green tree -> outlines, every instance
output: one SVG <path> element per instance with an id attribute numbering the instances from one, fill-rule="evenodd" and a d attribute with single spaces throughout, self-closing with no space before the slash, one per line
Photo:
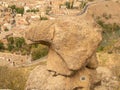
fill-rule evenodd
<path id="1" fill-rule="evenodd" d="M 22 7 L 18 8 L 20 7 L 16 7 L 16 5 L 13 5 L 8 7 L 11 8 L 14 13 L 14 10 L 18 13 L 23 15 L 24 13 L 24 8 Z"/>
<path id="2" fill-rule="evenodd" d="M 21 37 L 16 37 L 15 40 L 15 44 L 16 48 L 20 49 L 20 47 L 21 49 L 24 44 L 25 46 L 25 39 L 23 37 L 19 38 Z"/>
<path id="3" fill-rule="evenodd" d="M 67 9 L 68 9 L 72 8 L 70 6 L 70 2 L 67 1 L 65 4 Z"/>
<path id="4" fill-rule="evenodd" d="M 3 42 L 0 41 L 0 50 L 3 50 L 4 49 L 4 45 Z"/>
<path id="5" fill-rule="evenodd" d="M 15 48 L 14 45 L 13 45 L 9 43 L 7 46 L 9 51 L 11 51 Z"/>
<path id="6" fill-rule="evenodd" d="M 7 37 L 7 42 L 10 44 L 14 44 L 14 38 L 13 37 L 9 37 L 8 39 Z"/>
<path id="7" fill-rule="evenodd" d="M 23 15 L 24 13 L 24 8 L 22 7 L 20 8 L 16 8 L 16 12 Z"/>
<path id="8" fill-rule="evenodd" d="M 14 5 L 8 7 L 12 9 L 12 10 L 16 9 L 16 6 Z"/>

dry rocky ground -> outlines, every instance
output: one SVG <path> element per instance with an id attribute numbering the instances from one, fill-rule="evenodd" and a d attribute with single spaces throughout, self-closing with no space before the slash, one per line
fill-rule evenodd
<path id="1" fill-rule="evenodd" d="M 98 66 L 97 70 L 99 73 L 100 75 L 101 73 L 100 77 L 102 77 L 103 81 L 102 79 L 101 86 L 98 87 L 94 90 L 119 90 L 120 88 L 120 72 L 119 74 L 120 70 L 120 63 L 119 65 L 120 61 L 119 62 L 120 58 L 120 55 L 118 54 L 110 54 L 102 52 L 98 53 L 97 52 L 97 56 L 99 61 L 99 68 Z"/>
<path id="2" fill-rule="evenodd" d="M 28 78 L 29 73 L 30 75 L 31 70 L 32 70 L 36 67 L 36 65 L 34 66 L 31 65 L 30 67 L 16 68 L 17 69 L 13 68 L 15 69 L 12 68 L 8 69 L 10 68 L 7 69 L 6 67 L 0 67 L 2 69 L 0 69 L 1 71 L 0 74 L 1 72 L 0 77 L 0 88 L 12 88 L 14 90 L 23 90 L 24 86 L 25 88 L 25 83 Z M 112 63 L 110 65 L 106 65 L 109 63 L 106 63 L 112 60 L 114 63 L 114 60 L 118 60 L 118 63 L 117 64 L 119 64 L 120 56 L 117 54 L 109 54 L 101 52 L 99 53 L 97 53 L 97 55 L 99 62 L 99 73 L 100 71 L 104 74 L 102 75 L 111 75 L 111 71 L 114 73 L 112 74 L 116 77 L 117 75 L 117 79 L 119 79 L 120 81 L 120 72 L 119 74 L 120 70 L 120 65 L 117 66 L 119 67 L 116 67 L 109 69 L 109 66 L 114 65 L 116 66 L 117 65 Z M 102 86 L 104 87 L 99 87 L 95 90 L 106 90 L 108 89 L 103 89 L 106 87 Z M 44 65 L 44 63 L 39 63 L 37 66 L 39 65 Z M 115 81 L 117 80 L 114 80 L 114 78 L 113 76 L 113 81 Z M 116 89 L 114 90 L 118 90 L 120 89 Z M 7 75 L 2 75 L 5 74 Z M 3 84 L 4 82 L 4 86 Z M 111 90 L 110 88 L 109 90 Z M 4 72 L 5 71 L 7 72 Z M 11 78 L 13 79 L 10 79 Z"/>

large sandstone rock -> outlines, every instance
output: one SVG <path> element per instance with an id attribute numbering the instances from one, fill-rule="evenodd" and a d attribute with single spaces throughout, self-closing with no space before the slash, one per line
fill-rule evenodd
<path id="1" fill-rule="evenodd" d="M 91 56 L 89 61 L 87 65 L 88 68 L 95 69 L 98 67 L 98 63 L 96 55 L 96 53 Z"/>
<path id="2" fill-rule="evenodd" d="M 70 70 L 69 69 L 66 64 L 59 56 L 57 53 L 50 49 L 48 56 L 47 62 L 48 60 L 47 65 L 48 70 L 50 70 L 54 71 L 55 74 L 60 74 L 65 75 L 69 76 L 68 75 L 74 74 L 74 72 Z"/>
<path id="3" fill-rule="evenodd" d="M 89 90 L 90 82 L 90 74 L 94 74 L 92 73 L 91 73 L 89 69 L 85 68 L 84 68 L 76 73 L 77 74 L 71 77 L 65 77 L 60 75 L 54 76 L 48 71 L 47 72 L 47 68 L 44 66 L 39 66 L 35 68 L 30 75 L 29 80 L 27 82 L 26 90 L 34 90 L 32 89 L 37 90 Z"/>
<path id="4" fill-rule="evenodd" d="M 70 17 L 64 17 L 66 18 L 62 18 L 54 20 L 42 21 L 37 23 L 33 25 L 32 26 L 26 34 L 27 39 L 33 42 L 34 43 L 42 43 L 48 45 L 50 49 L 49 50 L 47 61 L 47 65 L 45 66 L 39 66 L 34 69 L 31 73 L 26 85 L 26 90 L 33 90 L 31 89 L 40 90 L 88 90 L 92 87 L 95 82 L 96 76 L 95 78 L 96 72 L 95 68 L 96 69 L 98 64 L 95 52 L 97 47 L 102 39 L 101 36 L 101 32 L 97 26 L 93 21 L 88 21 L 84 19 L 80 18 L 77 17 L 77 21 L 76 18 Z"/>
<path id="5" fill-rule="evenodd" d="M 51 42 L 52 38 L 53 38 L 54 30 L 53 26 L 54 22 L 55 21 L 40 21 L 42 22 L 37 22 L 34 24 L 30 26 L 30 30 L 26 33 L 27 40 L 28 39 L 34 42 L 38 42 L 42 41 Z"/>
<path id="6" fill-rule="evenodd" d="M 84 19 L 79 22 L 78 22 L 71 20 L 65 20 L 61 19 L 63 20 L 55 20 L 43 21 L 38 23 L 34 25 L 30 28 L 29 32 L 27 32 L 26 37 L 30 40 L 34 42 L 38 42 L 40 43 L 42 41 L 48 42 L 51 46 L 50 47 L 56 54 L 57 55 L 59 59 L 55 59 L 57 56 L 55 57 L 51 57 L 52 54 L 48 56 L 47 67 L 48 65 L 48 70 L 51 70 L 65 75 L 71 74 L 71 70 L 78 70 L 87 65 L 88 61 L 90 64 L 91 60 L 90 59 L 93 54 L 95 51 L 102 38 L 101 37 L 101 32 L 99 32 L 99 28 L 93 23 L 85 20 Z M 57 68 L 63 68 L 64 66 L 65 72 L 63 69 L 59 70 Z M 94 61 L 97 65 L 97 61 L 95 60 Z M 91 65 L 91 67 L 97 67 L 92 65 Z M 51 51 L 49 54 L 52 53 Z M 55 63 L 51 63 L 54 62 L 55 60 Z M 58 66 L 59 63 L 59 67 Z M 49 59 L 50 58 L 52 59 Z"/>

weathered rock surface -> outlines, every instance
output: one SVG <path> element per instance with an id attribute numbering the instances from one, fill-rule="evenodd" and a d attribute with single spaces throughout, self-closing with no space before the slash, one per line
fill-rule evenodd
<path id="1" fill-rule="evenodd" d="M 98 63 L 96 55 L 96 53 L 91 56 L 93 57 L 90 57 L 90 59 L 87 65 L 88 68 L 95 69 L 98 67 Z"/>
<path id="2" fill-rule="evenodd" d="M 52 40 L 54 31 L 54 27 L 53 29 L 52 26 L 54 23 L 54 21 L 44 21 L 40 22 L 36 22 L 35 24 L 31 25 L 30 30 L 26 33 L 26 37 L 30 40 L 36 42 L 43 41 L 50 42 Z"/>
<path id="3" fill-rule="evenodd" d="M 40 43 L 47 44 L 50 48 L 48 55 L 47 62 L 47 66 L 40 66 L 34 69 L 31 74 L 27 82 L 26 86 L 26 90 L 30 90 L 34 89 L 39 90 L 85 90 L 90 90 L 91 86 L 94 84 L 95 80 L 96 70 L 98 63 L 96 57 L 95 51 L 99 44 L 102 39 L 101 36 L 101 32 L 97 26 L 93 21 L 87 21 L 84 19 L 80 18 L 79 17 L 77 21 L 76 18 L 66 17 L 66 18 L 44 21 L 39 22 L 31 27 L 29 31 L 26 34 L 27 39 L 32 41 L 34 43 Z"/>
<path id="4" fill-rule="evenodd" d="M 54 21 L 46 21 L 40 22 L 33 26 L 27 34 L 26 37 L 30 40 L 34 42 L 38 42 L 43 41 L 47 42 L 51 44 L 51 45 L 50 49 L 51 47 L 55 53 L 56 52 L 57 56 L 58 55 L 62 62 L 64 62 L 66 65 L 66 70 L 67 68 L 70 70 L 78 70 L 82 68 L 80 67 L 86 66 L 86 62 L 90 62 L 91 60 L 89 59 L 91 56 L 95 51 L 102 38 L 101 37 L 101 32 L 97 31 L 100 30 L 94 24 L 84 20 L 82 20 L 78 23 L 74 21 L 68 20 L 58 20 Z M 52 60 L 48 60 L 48 69 L 51 68 L 50 70 L 51 70 L 58 67 L 57 64 L 53 66 L 54 65 L 49 64 Z M 59 63 L 59 60 L 57 60 L 56 63 Z M 62 74 L 62 72 L 56 71 L 57 72 Z M 61 66 L 62 67 L 64 67 L 62 63 Z M 92 67 L 94 66 L 92 65 L 91 65 Z M 47 58 L 49 59 L 49 57 Z M 53 58 L 54 60 L 54 57 Z M 53 67 L 50 67 L 51 66 Z M 63 73 L 64 75 L 64 72 Z"/>
<path id="5" fill-rule="evenodd" d="M 113 75 L 112 71 L 108 68 L 106 67 L 98 67 L 97 70 L 97 72 L 99 76 L 98 78 L 102 79 L 99 81 L 101 82 L 100 85 L 99 84 L 96 88 L 95 86 L 95 90 L 119 90 L 119 82 L 117 77 Z"/>
<path id="6" fill-rule="evenodd" d="M 74 76 L 70 77 L 65 77 L 60 75 L 54 76 L 48 71 L 47 72 L 47 68 L 44 66 L 39 66 L 35 68 L 32 72 L 27 83 L 27 85 L 26 90 L 33 90 L 31 89 L 38 90 L 77 90 L 75 89 L 79 90 L 78 89 L 82 90 L 80 89 L 85 90 L 89 90 L 89 87 L 87 86 L 90 86 L 90 74 L 94 74 L 92 73 L 91 73 L 89 69 L 85 68 L 84 68 L 76 73 Z"/>
<path id="7" fill-rule="evenodd" d="M 69 70 L 69 69 L 64 61 L 60 58 L 58 54 L 52 50 L 49 51 L 47 62 L 48 60 L 47 65 L 48 70 L 51 70 L 55 72 L 55 74 L 60 74 L 69 76 L 68 75 L 74 74 L 74 71 Z"/>

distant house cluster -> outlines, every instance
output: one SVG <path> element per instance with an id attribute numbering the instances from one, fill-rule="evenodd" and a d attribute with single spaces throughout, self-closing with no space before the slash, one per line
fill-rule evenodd
<path id="1" fill-rule="evenodd" d="M 0 66 L 8 66 L 15 67 L 22 66 L 22 65 L 31 63 L 31 61 L 30 57 L 26 56 L 16 55 L 17 54 L 4 53 L 0 53 Z"/>

